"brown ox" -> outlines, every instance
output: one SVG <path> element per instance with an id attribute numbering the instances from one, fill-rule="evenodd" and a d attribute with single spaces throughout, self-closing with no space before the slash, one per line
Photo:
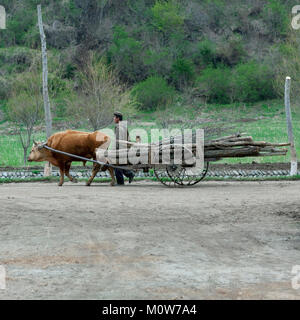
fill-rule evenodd
<path id="1" fill-rule="evenodd" d="M 68 130 L 67 131 L 55 133 L 48 139 L 46 145 L 54 149 L 62 151 L 87 158 L 96 160 L 96 149 L 107 149 L 110 143 L 110 138 L 106 135 L 98 131 L 92 133 Z M 34 144 L 28 157 L 28 161 L 34 161 L 39 162 L 44 161 L 48 161 L 53 165 L 59 167 L 60 171 L 60 177 L 59 186 L 62 186 L 64 182 L 64 174 L 73 182 L 77 182 L 69 173 L 72 161 L 79 161 L 78 159 L 68 156 L 53 152 L 43 147 L 43 144 L 34 142 Z M 98 164 L 94 164 L 92 174 L 86 185 L 89 186 L 100 169 L 106 171 L 107 167 L 102 167 Z M 110 167 L 108 167 L 112 180 L 111 183 L 112 187 L 115 183 L 114 170 Z"/>

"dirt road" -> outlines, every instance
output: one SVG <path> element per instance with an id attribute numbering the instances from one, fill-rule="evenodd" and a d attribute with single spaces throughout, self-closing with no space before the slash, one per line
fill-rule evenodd
<path id="1" fill-rule="evenodd" d="M 157 183 L 141 181 L 125 187 L 111 187 L 107 184 L 96 184 L 88 188 L 81 183 L 77 184 L 66 183 L 61 189 L 55 183 L 0 184 L 0 264 L 6 268 L 6 290 L 0 290 L 0 299 L 138 299 L 296 299 L 300 299 L 300 290 L 292 289 L 291 281 L 294 276 L 291 272 L 293 265 L 300 265 L 300 182 L 203 182 L 198 186 L 187 189 L 169 189 Z"/>

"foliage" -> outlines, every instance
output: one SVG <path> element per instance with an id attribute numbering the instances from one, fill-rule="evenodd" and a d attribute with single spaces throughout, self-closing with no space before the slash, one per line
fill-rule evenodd
<path id="1" fill-rule="evenodd" d="M 175 32 L 181 31 L 183 27 L 184 21 L 184 17 L 183 12 L 178 2 L 174 0 L 157 0 L 155 4 L 152 8 L 153 19 L 153 23 L 156 28 L 167 35 Z"/>
<path id="2" fill-rule="evenodd" d="M 113 43 L 108 52 L 108 58 L 109 62 L 113 64 L 120 74 L 123 79 L 128 81 L 132 83 L 136 82 L 144 78 L 143 73 L 142 48 L 142 46 L 140 42 L 129 36 L 129 34 L 125 31 L 124 27 L 116 26 L 114 30 L 114 36 Z"/>
<path id="3" fill-rule="evenodd" d="M 137 101 L 140 105 L 140 109 L 145 110 L 154 110 L 160 107 L 170 104 L 174 100 L 175 96 L 175 89 L 169 86 L 166 80 L 159 76 L 151 76 L 133 87 L 132 92 L 132 96 L 136 98 Z"/>
<path id="4" fill-rule="evenodd" d="M 208 97 L 208 102 L 223 103 L 225 104 L 235 102 L 254 102 L 266 99 L 275 98 L 276 94 L 272 81 L 273 75 L 268 66 L 251 61 L 247 63 L 238 65 L 233 69 L 224 66 L 222 67 L 214 68 L 210 67 L 204 70 L 201 76 L 197 78 L 198 90 L 200 94 Z"/>
<path id="5" fill-rule="evenodd" d="M 197 49 L 195 54 L 194 55 L 194 59 L 197 63 L 201 65 L 206 66 L 212 65 L 215 66 L 216 62 L 216 48 L 215 44 L 211 41 L 207 39 L 204 39 L 197 44 Z"/>
<path id="6" fill-rule="evenodd" d="M 177 89 L 181 89 L 186 86 L 194 79 L 195 75 L 195 71 L 194 66 L 192 61 L 184 58 L 178 58 L 174 63 L 172 66 L 171 77 L 173 83 Z"/>
<path id="7" fill-rule="evenodd" d="M 12 96 L 9 102 L 7 110 L 9 120 L 14 124 L 18 133 L 24 152 L 24 165 L 26 165 L 27 157 L 27 151 L 31 143 L 31 138 L 34 126 L 41 120 L 43 102 L 40 87 L 40 82 L 41 80 L 37 72 L 31 71 L 32 72 L 25 73 L 19 76 L 14 83 L 14 91 L 12 92 Z"/>
<path id="8" fill-rule="evenodd" d="M 197 84 L 199 89 L 199 93 L 204 96 L 208 97 L 208 102 L 225 103 L 230 103 L 232 99 L 232 92 L 231 71 L 229 68 L 224 66 L 225 67 L 220 67 L 216 69 L 211 67 L 206 68 L 203 72 L 201 76 L 197 80 Z"/>
<path id="9" fill-rule="evenodd" d="M 243 64 L 238 65 L 233 72 L 233 81 L 235 90 L 234 99 L 235 101 L 248 102 L 253 102 L 275 98 L 276 94 L 274 90 L 272 79 L 273 79 L 273 74 L 269 67 L 265 65 L 250 61 L 250 62 Z"/>
<path id="10" fill-rule="evenodd" d="M 268 4 L 265 6 L 264 11 L 264 19 L 268 25 L 269 26 L 270 34 L 274 37 L 286 36 L 288 32 L 290 22 L 289 21 L 289 15 L 285 5 L 280 2 L 282 1 L 278 0 L 268 0 Z"/>

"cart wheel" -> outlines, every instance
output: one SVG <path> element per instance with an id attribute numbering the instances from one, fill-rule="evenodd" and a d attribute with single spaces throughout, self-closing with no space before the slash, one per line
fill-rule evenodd
<path id="1" fill-rule="evenodd" d="M 154 173 L 156 178 L 163 184 L 166 186 L 171 187 L 179 187 L 180 185 L 176 183 L 176 181 L 173 177 L 168 174 L 168 170 L 165 168 L 161 169 L 154 169 Z"/>
<path id="2" fill-rule="evenodd" d="M 197 172 L 197 168 L 196 170 L 195 167 L 188 168 L 190 167 L 183 167 L 179 166 L 179 168 L 178 168 L 167 167 L 167 172 L 169 176 L 173 181 L 175 183 L 182 186 L 190 186 L 194 185 L 198 183 L 205 178 L 206 175 L 208 171 L 209 166 L 209 162 L 205 162 L 203 170 Z"/>

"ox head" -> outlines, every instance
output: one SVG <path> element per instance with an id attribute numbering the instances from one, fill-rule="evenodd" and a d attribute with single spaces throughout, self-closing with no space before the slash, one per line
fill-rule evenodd
<path id="1" fill-rule="evenodd" d="M 46 160 L 47 155 L 46 150 L 44 147 L 45 143 L 41 142 L 35 142 L 34 140 L 32 148 L 29 155 L 28 160 L 30 162 L 34 161 L 37 162 L 46 161 L 47 159 Z"/>

